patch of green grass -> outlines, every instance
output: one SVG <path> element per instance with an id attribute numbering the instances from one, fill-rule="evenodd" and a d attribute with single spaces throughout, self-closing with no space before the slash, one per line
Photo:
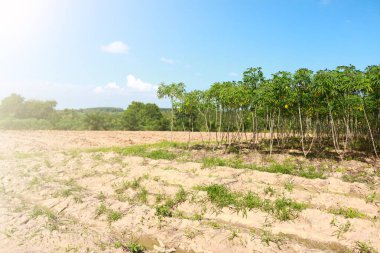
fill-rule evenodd
<path id="1" fill-rule="evenodd" d="M 366 218 L 367 216 L 363 213 L 362 213 L 358 210 L 354 208 L 348 207 L 340 207 L 338 208 L 330 208 L 329 207 L 328 212 L 336 215 L 341 215 L 345 217 L 346 218 Z"/>
<path id="2" fill-rule="evenodd" d="M 177 154 L 174 153 L 167 150 L 161 149 L 157 149 L 159 150 L 155 150 L 147 152 L 144 157 L 156 160 L 163 159 L 169 160 L 173 160 L 177 158 Z"/>
<path id="3" fill-rule="evenodd" d="M 39 178 L 34 176 L 32 180 L 29 182 L 29 186 L 31 187 L 37 185 L 38 185 L 42 182 L 41 181 Z"/>
<path id="4" fill-rule="evenodd" d="M 164 200 L 166 199 L 166 195 L 162 193 L 160 193 L 156 195 L 155 200 L 156 204 L 160 203 Z"/>
<path id="5" fill-rule="evenodd" d="M 133 253 L 143 253 L 145 251 L 145 247 L 136 242 L 130 242 L 132 243 L 128 243 L 125 248 L 130 252 Z"/>
<path id="6" fill-rule="evenodd" d="M 360 253 L 378 253 L 378 251 L 372 246 L 370 242 L 368 242 L 356 241 L 354 251 Z"/>
<path id="7" fill-rule="evenodd" d="M 112 210 L 109 209 L 108 212 L 107 216 L 107 220 L 110 222 L 113 222 L 118 220 L 122 218 L 123 214 L 122 213 L 118 211 Z"/>
<path id="8" fill-rule="evenodd" d="M 210 168 L 218 166 L 226 166 L 227 164 L 225 160 L 221 158 L 215 157 L 204 157 L 202 160 L 202 168 Z"/>
<path id="9" fill-rule="evenodd" d="M 270 173 L 279 173 L 293 175 L 312 179 L 317 178 L 325 179 L 323 171 L 319 171 L 312 167 L 304 167 L 288 162 L 282 164 L 274 163 L 269 166 L 257 166 L 253 164 L 246 164 L 241 158 L 226 159 L 215 157 L 204 157 L 202 160 L 202 168 L 210 168 L 218 166 L 227 166 L 239 169 L 250 169 L 269 172 Z M 160 159 L 173 160 L 183 158 L 184 152 L 180 152 L 180 153 L 168 150 L 169 148 L 180 149 L 187 149 L 188 147 L 186 143 L 169 142 L 160 142 L 160 143 L 140 145 L 136 145 L 122 148 L 123 147 L 99 148 L 85 150 L 88 152 L 113 152 L 127 156 L 131 155 L 136 156 L 153 159 Z"/>
<path id="10" fill-rule="evenodd" d="M 148 144 L 146 145 L 155 148 L 159 148 L 166 149 L 170 148 L 181 149 L 187 149 L 188 147 L 187 143 L 180 142 L 166 141 L 163 141 L 159 142 L 151 144 Z"/>
<path id="11" fill-rule="evenodd" d="M 184 232 L 185 237 L 186 237 L 191 240 L 195 238 L 195 237 L 203 234 L 204 233 L 200 230 L 194 228 L 188 227 L 187 227 Z"/>
<path id="12" fill-rule="evenodd" d="M 311 179 L 319 178 L 324 179 L 325 177 L 323 171 L 317 171 L 316 168 L 311 166 L 307 167 L 303 167 L 299 165 L 288 162 L 281 164 L 277 163 L 273 163 L 269 166 L 258 166 L 254 164 L 249 164 L 245 163 L 239 158 L 229 159 L 225 159 L 217 157 L 206 157 L 202 159 L 202 168 L 210 168 L 218 166 L 227 166 L 238 169 L 249 169 L 268 172 L 271 173 L 278 173 L 298 176 Z"/>
<path id="13" fill-rule="evenodd" d="M 285 190 L 287 190 L 289 192 L 293 192 L 294 186 L 293 182 L 286 182 L 284 185 Z"/>
<path id="14" fill-rule="evenodd" d="M 297 217 L 299 212 L 305 209 L 306 209 L 307 205 L 303 203 L 296 202 L 288 198 L 282 197 L 275 200 L 274 205 L 273 212 L 275 217 L 282 221 L 290 220 L 295 218 Z"/>
<path id="15" fill-rule="evenodd" d="M 276 192 L 274 188 L 270 186 L 269 186 L 264 189 L 264 193 L 265 195 L 269 195 L 270 197 L 274 196 Z"/>
<path id="16" fill-rule="evenodd" d="M 341 223 L 337 221 L 336 217 L 335 217 L 331 220 L 330 224 L 331 226 L 336 227 L 336 229 L 333 233 L 333 235 L 337 237 L 337 239 L 340 239 L 343 235 L 351 230 L 351 225 L 350 221 L 346 221 L 345 223 Z"/>
<path id="17" fill-rule="evenodd" d="M 231 234 L 228 238 L 228 240 L 232 241 L 233 240 L 238 237 L 238 235 L 239 231 L 237 230 L 231 230 Z"/>
<path id="18" fill-rule="evenodd" d="M 81 202 L 81 197 L 79 193 L 81 193 L 84 189 L 83 187 L 78 184 L 75 180 L 71 178 L 72 179 L 66 180 L 62 183 L 65 185 L 65 188 L 56 192 L 54 195 L 56 197 L 65 197 L 73 196 L 74 198 L 77 202 Z"/>
<path id="19" fill-rule="evenodd" d="M 266 212 L 273 214 L 276 218 L 282 221 L 290 220 L 296 218 L 302 210 L 306 209 L 307 205 L 303 203 L 296 202 L 288 198 L 283 197 L 279 198 L 272 202 L 268 199 L 262 200 L 257 194 L 250 192 L 245 193 L 237 192 L 233 192 L 229 190 L 226 186 L 222 185 L 214 184 L 215 185 L 203 186 L 199 186 L 198 189 L 206 191 L 208 196 L 209 200 L 219 208 L 228 207 L 234 208 L 237 213 L 243 213 L 243 216 L 246 216 L 248 211 L 255 209 L 259 209 Z"/>
<path id="20" fill-rule="evenodd" d="M 238 169 L 242 169 L 247 167 L 247 166 L 241 158 L 237 157 L 238 158 L 232 158 L 227 160 L 227 166 Z"/>
<path id="21" fill-rule="evenodd" d="M 237 195 L 231 192 L 226 186 L 217 184 L 212 184 L 214 185 L 206 186 L 201 186 L 200 189 L 206 191 L 209 199 L 211 199 L 209 200 L 220 208 L 236 204 L 237 200 Z"/>
<path id="22" fill-rule="evenodd" d="M 35 218 L 39 216 L 45 216 L 50 220 L 56 220 L 57 218 L 56 214 L 50 209 L 46 207 L 40 206 L 35 206 L 33 209 L 32 214 L 32 218 Z"/>
<path id="23" fill-rule="evenodd" d="M 180 203 L 185 202 L 187 197 L 187 192 L 183 189 L 185 188 L 181 187 L 180 188 L 178 191 L 175 196 L 175 200 L 176 204 Z"/>
<path id="24" fill-rule="evenodd" d="M 103 154 L 101 153 L 96 153 L 92 155 L 92 158 L 97 161 L 103 161 Z"/>
<path id="25" fill-rule="evenodd" d="M 175 160 L 178 156 L 177 154 L 166 149 L 173 147 L 173 148 L 178 148 L 182 146 L 178 143 L 162 142 L 160 143 L 154 144 L 136 145 L 127 147 L 123 147 L 99 148 L 85 150 L 88 152 L 113 152 L 127 156 L 138 156 L 146 158 L 154 159 L 155 160 L 160 159 Z"/>
<path id="26" fill-rule="evenodd" d="M 318 171 L 313 167 L 308 167 L 304 168 L 291 163 L 286 163 L 282 164 L 276 163 L 274 163 L 269 166 L 265 167 L 260 167 L 254 166 L 250 168 L 253 169 L 267 172 L 272 173 L 278 173 L 292 175 L 298 176 L 311 179 L 319 178 L 324 179 L 325 177 L 323 173 L 323 172 Z"/>
<path id="27" fill-rule="evenodd" d="M 249 192 L 240 197 L 240 198 L 235 205 L 236 205 L 236 210 L 238 213 L 241 212 L 243 213 L 243 216 L 247 216 L 247 213 L 249 210 L 261 208 L 262 204 L 262 201 L 260 197 L 256 194 L 252 193 L 250 190 Z"/>
<path id="28" fill-rule="evenodd" d="M 262 242 L 267 244 L 269 247 L 270 243 L 272 243 L 276 244 L 277 248 L 281 250 L 281 246 L 283 245 L 285 241 L 285 237 L 281 235 L 276 235 L 272 233 L 272 232 L 268 230 L 264 230 L 261 234 L 260 237 Z"/>
<path id="29" fill-rule="evenodd" d="M 104 203 L 103 203 L 96 209 L 95 214 L 96 212 L 96 217 L 97 217 L 101 215 L 106 214 L 108 210 Z"/>
<path id="30" fill-rule="evenodd" d="M 139 188 L 141 185 L 142 178 L 140 177 L 138 178 L 133 180 L 132 183 L 129 184 L 129 187 L 135 190 Z"/>
<path id="31" fill-rule="evenodd" d="M 210 221 L 205 224 L 208 225 L 215 229 L 220 229 L 222 226 L 218 223 L 214 221 Z"/>
<path id="32" fill-rule="evenodd" d="M 373 184 L 375 183 L 374 179 L 374 175 L 372 175 L 364 171 L 348 171 L 342 175 L 342 180 L 346 182 L 350 182 L 351 183 L 356 182 L 368 184 Z"/>
<path id="33" fill-rule="evenodd" d="M 137 200 L 141 203 L 145 203 L 144 204 L 148 202 L 148 192 L 145 188 L 141 188 L 137 194 L 136 196 Z"/>
<path id="34" fill-rule="evenodd" d="M 372 193 L 367 196 L 366 197 L 366 203 L 374 203 L 376 198 L 376 192 L 374 192 Z"/>
<path id="35" fill-rule="evenodd" d="M 166 199 L 165 203 L 160 205 L 157 205 L 156 208 L 156 215 L 159 216 L 168 217 L 172 217 L 173 215 L 173 208 L 179 204 L 187 200 L 187 192 L 181 187 L 175 195 L 174 199 L 170 198 Z M 156 204 L 157 202 L 157 197 L 156 199 Z"/>
<path id="36" fill-rule="evenodd" d="M 156 214 L 157 216 L 168 217 L 172 217 L 173 215 L 173 211 L 172 211 L 170 206 L 165 204 L 164 205 L 160 205 L 156 206 Z"/>
<path id="37" fill-rule="evenodd" d="M 136 180 L 136 178 L 131 181 L 125 181 L 114 191 L 118 194 L 119 194 L 123 193 L 126 190 L 130 188 L 134 190 L 136 190 L 141 187 L 141 182 L 143 178 L 141 177 L 137 178 Z"/>
<path id="38" fill-rule="evenodd" d="M 57 230 L 58 228 L 58 217 L 55 213 L 54 211 L 49 208 L 41 206 L 35 206 L 33 209 L 31 216 L 33 218 L 40 217 L 38 216 L 43 216 L 47 217 L 47 228 L 52 231 L 53 230 Z"/>
<path id="39" fill-rule="evenodd" d="M 105 201 L 106 197 L 106 195 L 102 192 L 101 192 L 97 195 L 97 199 L 101 201 Z"/>
<path id="40" fill-rule="evenodd" d="M 121 212 L 113 210 L 109 208 L 103 203 L 95 210 L 96 217 L 98 217 L 102 215 L 107 215 L 107 219 L 110 223 L 114 221 L 116 221 L 122 218 L 123 214 Z"/>
<path id="41" fill-rule="evenodd" d="M 190 217 L 191 220 L 195 220 L 200 221 L 203 219 L 203 215 L 198 213 L 194 213 L 196 214 L 192 214 L 194 215 Z"/>
<path id="42" fill-rule="evenodd" d="M 127 251 L 133 253 L 143 253 L 145 251 L 145 247 L 136 242 L 131 242 L 127 244 L 125 244 L 119 241 L 117 241 L 114 243 L 114 247 L 117 248 L 122 248 Z"/>

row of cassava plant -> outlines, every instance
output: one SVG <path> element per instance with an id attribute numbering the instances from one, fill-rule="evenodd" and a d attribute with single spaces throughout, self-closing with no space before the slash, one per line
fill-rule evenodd
<path id="1" fill-rule="evenodd" d="M 363 71 L 351 66 L 340 66 L 333 70 L 320 70 L 316 72 L 303 68 L 298 70 L 293 73 L 282 71 L 272 74 L 270 78 L 265 77 L 261 68 L 248 68 L 243 74 L 242 80 L 227 82 L 217 82 L 213 84 L 206 90 L 197 90 L 186 92 L 184 83 L 160 84 L 157 93 L 159 98 L 169 98 L 172 104 L 171 113 L 171 130 L 181 130 L 189 132 L 189 142 L 193 131 L 205 131 L 209 134 L 204 139 L 210 143 L 212 138 L 217 141 L 211 145 L 229 147 L 236 144 L 249 143 L 251 148 L 258 148 L 262 146 L 260 142 L 264 140 L 265 146 L 272 155 L 274 148 L 281 149 L 289 147 L 299 149 L 306 156 L 311 152 L 332 151 L 342 160 L 350 151 L 361 151 L 378 157 L 378 147 L 380 140 L 380 65 L 369 66 Z"/>

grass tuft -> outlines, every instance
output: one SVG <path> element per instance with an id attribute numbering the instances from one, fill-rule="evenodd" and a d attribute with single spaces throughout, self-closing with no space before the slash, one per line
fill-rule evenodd
<path id="1" fill-rule="evenodd" d="M 35 206 L 33 209 L 31 216 L 33 218 L 40 217 L 38 216 L 43 216 L 47 217 L 47 228 L 52 231 L 53 230 L 57 230 L 58 228 L 58 217 L 53 210 L 50 209 L 46 207 L 40 206 Z"/>
<path id="2" fill-rule="evenodd" d="M 107 219 L 110 223 L 118 220 L 122 218 L 123 214 L 121 212 L 113 210 L 109 208 L 103 203 L 95 210 L 96 217 L 98 217 L 102 215 L 107 215 Z"/>
<path id="3" fill-rule="evenodd" d="M 358 210 L 354 208 L 348 207 L 340 207 L 338 208 L 330 208 L 329 207 L 328 212 L 336 215 L 341 215 L 345 217 L 346 218 L 366 218 L 367 216 L 363 213 L 362 213 Z"/>
<path id="4" fill-rule="evenodd" d="M 219 208 L 228 207 L 234 208 L 237 213 L 243 213 L 243 216 L 246 216 L 248 211 L 255 209 L 259 209 L 266 212 L 270 213 L 278 219 L 282 221 L 291 220 L 297 218 L 299 213 L 308 206 L 304 203 L 296 202 L 288 198 L 282 197 L 275 200 L 274 202 L 268 199 L 261 199 L 257 194 L 250 192 L 245 193 L 237 192 L 233 192 L 229 190 L 226 186 L 217 184 L 206 186 L 202 186 L 196 187 L 200 190 L 206 191 L 208 196 L 209 200 Z"/>
<path id="5" fill-rule="evenodd" d="M 355 252 L 362 253 L 378 253 L 378 251 L 372 246 L 370 242 L 365 242 L 357 241 L 355 244 Z"/>

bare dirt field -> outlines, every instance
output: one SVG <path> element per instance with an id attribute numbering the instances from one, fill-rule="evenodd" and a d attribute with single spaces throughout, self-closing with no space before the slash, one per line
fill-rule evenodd
<path id="1" fill-rule="evenodd" d="M 302 157 L 286 154 L 269 155 L 251 151 L 241 154 L 225 153 L 220 150 L 190 149 L 185 145 L 163 141 L 187 142 L 188 134 L 179 132 L 114 132 L 64 131 L 1 131 L 0 139 L 0 252 L 378 252 L 380 248 L 380 194 L 378 164 L 370 159 L 358 161 L 354 160 L 340 162 L 326 159 L 309 160 Z M 206 136 L 194 132 L 191 141 L 200 141 Z M 140 251 L 139 245 L 146 247 L 144 251 Z"/>

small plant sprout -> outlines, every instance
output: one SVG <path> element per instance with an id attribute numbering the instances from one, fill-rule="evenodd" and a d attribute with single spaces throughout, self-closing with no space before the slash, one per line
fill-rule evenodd
<path id="1" fill-rule="evenodd" d="M 284 184 L 285 191 L 286 190 L 289 192 L 293 192 L 294 186 L 293 182 L 291 181 L 287 182 Z"/>

